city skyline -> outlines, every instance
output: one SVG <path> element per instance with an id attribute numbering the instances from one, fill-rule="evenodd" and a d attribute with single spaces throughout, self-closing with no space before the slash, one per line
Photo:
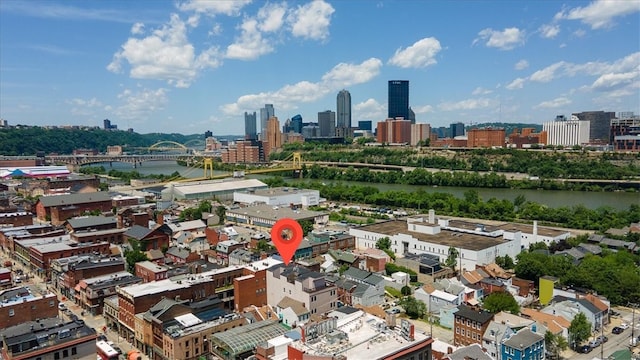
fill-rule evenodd
<path id="1" fill-rule="evenodd" d="M 388 115 L 387 81 L 402 79 L 410 82 L 410 106 L 418 122 L 438 127 L 456 123 L 512 122 L 541 124 L 561 115 L 595 110 L 640 112 L 640 0 L 624 0 L 555 2 L 365 1 L 253 2 L 249 1 L 107 2 L 20 1 L 10 0 L 0 2 L 0 117 L 12 125 L 75 125 L 102 126 L 105 118 L 123 130 L 130 128 L 139 133 L 170 132 L 193 134 L 211 130 L 214 135 L 244 135 L 245 113 L 260 113 L 266 104 L 272 104 L 281 124 L 299 113 L 306 122 L 315 122 L 319 113 L 336 110 L 336 96 L 342 89 L 350 92 L 352 125 L 364 120 L 384 121 Z"/>

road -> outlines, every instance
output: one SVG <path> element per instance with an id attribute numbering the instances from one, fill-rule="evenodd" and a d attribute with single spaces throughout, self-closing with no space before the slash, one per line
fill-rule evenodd
<path id="1" fill-rule="evenodd" d="M 563 357 L 566 358 L 581 360 L 590 360 L 596 358 L 600 358 L 605 359 L 617 350 L 630 349 L 630 341 L 632 333 L 632 328 L 630 327 L 622 333 L 617 335 L 611 333 L 612 328 L 624 322 L 631 326 L 632 322 L 632 311 L 628 308 L 615 308 L 622 314 L 619 316 L 611 318 L 611 323 L 605 326 L 604 335 L 608 337 L 609 340 L 598 348 L 594 349 L 589 354 L 578 354 L 570 350 L 563 352 Z M 633 331 L 634 336 L 636 337 L 640 336 L 640 311 L 637 310 L 635 314 L 635 327 Z"/>

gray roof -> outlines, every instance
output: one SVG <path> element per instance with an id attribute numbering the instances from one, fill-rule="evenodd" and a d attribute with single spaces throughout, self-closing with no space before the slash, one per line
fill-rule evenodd
<path id="1" fill-rule="evenodd" d="M 466 319 L 469 319 L 480 322 L 482 324 L 486 323 L 492 320 L 494 315 L 484 310 L 475 310 L 465 305 L 459 305 L 458 310 L 455 314 L 456 317 L 462 317 Z"/>
<path id="2" fill-rule="evenodd" d="M 598 314 L 602 312 L 602 310 L 598 309 L 595 305 L 586 299 L 582 298 L 571 298 L 563 296 L 557 295 L 553 297 L 553 301 L 556 302 L 569 301 L 573 302 L 577 302 L 594 314 Z"/>
<path id="3" fill-rule="evenodd" d="M 134 225 L 125 232 L 125 236 L 133 238 L 137 240 L 143 239 L 153 231 L 153 229 L 141 226 L 136 224 L 137 225 Z"/>
<path id="4" fill-rule="evenodd" d="M 191 253 L 190 250 L 183 248 L 176 247 L 172 247 L 168 249 L 166 253 L 167 255 L 171 255 L 182 259 L 186 259 L 189 255 Z"/>
<path id="5" fill-rule="evenodd" d="M 493 360 L 493 358 L 484 352 L 479 344 L 473 344 L 468 346 L 459 348 L 455 351 L 447 356 L 446 359 L 455 360 L 466 360 L 470 359 L 481 360 Z"/>
<path id="6" fill-rule="evenodd" d="M 346 278 L 354 281 L 359 282 L 365 283 L 371 285 L 376 286 L 384 282 L 384 280 L 382 277 L 367 271 L 352 267 L 350 267 L 343 273 Z"/>
<path id="7" fill-rule="evenodd" d="M 512 336 L 504 342 L 504 345 L 514 348 L 518 349 L 523 350 L 530 347 L 536 343 L 544 340 L 544 337 L 540 335 L 535 333 L 528 328 L 525 327 Z"/>
<path id="8" fill-rule="evenodd" d="M 95 226 L 110 225 L 117 225 L 117 220 L 115 217 L 95 216 L 84 216 L 68 219 L 67 222 L 73 229 L 80 228 L 86 228 Z"/>
<path id="9" fill-rule="evenodd" d="M 41 197 L 39 200 L 45 207 L 49 207 L 67 205 L 101 202 L 108 201 L 112 200 L 107 192 L 94 192 L 92 193 L 80 193 L 63 195 L 45 196 Z"/>

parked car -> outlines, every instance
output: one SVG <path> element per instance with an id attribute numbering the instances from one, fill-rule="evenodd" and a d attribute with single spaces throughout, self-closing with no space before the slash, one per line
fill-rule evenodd
<path id="1" fill-rule="evenodd" d="M 597 341 L 598 340 L 602 343 L 606 343 L 608 341 L 608 337 L 604 335 L 601 335 L 597 337 Z"/>
<path id="2" fill-rule="evenodd" d="M 613 334 L 620 334 L 624 332 L 624 329 L 620 327 L 617 326 L 613 328 L 612 331 Z"/>
<path id="3" fill-rule="evenodd" d="M 628 329 L 630 325 L 627 323 L 622 323 L 618 326 L 624 330 Z"/>
<path id="4" fill-rule="evenodd" d="M 105 341 L 105 342 L 109 340 L 107 339 L 106 335 L 102 334 L 101 334 L 97 336 L 97 341 Z"/>
<path id="5" fill-rule="evenodd" d="M 112 346 L 113 349 L 119 354 L 123 354 L 123 351 L 117 346 Z"/>
<path id="6" fill-rule="evenodd" d="M 592 347 L 588 345 L 583 345 L 579 347 L 578 347 L 577 351 L 584 354 L 589 353 L 592 351 Z"/>
<path id="7" fill-rule="evenodd" d="M 590 341 L 588 344 L 591 348 L 595 348 L 601 345 L 601 341 L 597 338 L 595 339 Z"/>
<path id="8" fill-rule="evenodd" d="M 58 305 L 58 309 L 60 310 L 64 310 L 66 309 L 66 305 L 64 303 L 60 302 Z"/>

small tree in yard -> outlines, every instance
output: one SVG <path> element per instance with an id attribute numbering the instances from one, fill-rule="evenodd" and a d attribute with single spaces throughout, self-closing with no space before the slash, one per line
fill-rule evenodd
<path id="1" fill-rule="evenodd" d="M 571 341 L 572 348 L 575 348 L 584 341 L 588 339 L 591 334 L 591 324 L 587 319 L 584 313 L 579 312 L 574 318 L 571 322 L 569 329 L 568 329 Z"/>
<path id="2" fill-rule="evenodd" d="M 407 296 L 400 301 L 400 305 L 405 309 L 406 313 L 410 318 L 415 319 L 422 318 L 426 313 L 426 306 L 424 302 L 416 299 L 412 296 Z"/>

